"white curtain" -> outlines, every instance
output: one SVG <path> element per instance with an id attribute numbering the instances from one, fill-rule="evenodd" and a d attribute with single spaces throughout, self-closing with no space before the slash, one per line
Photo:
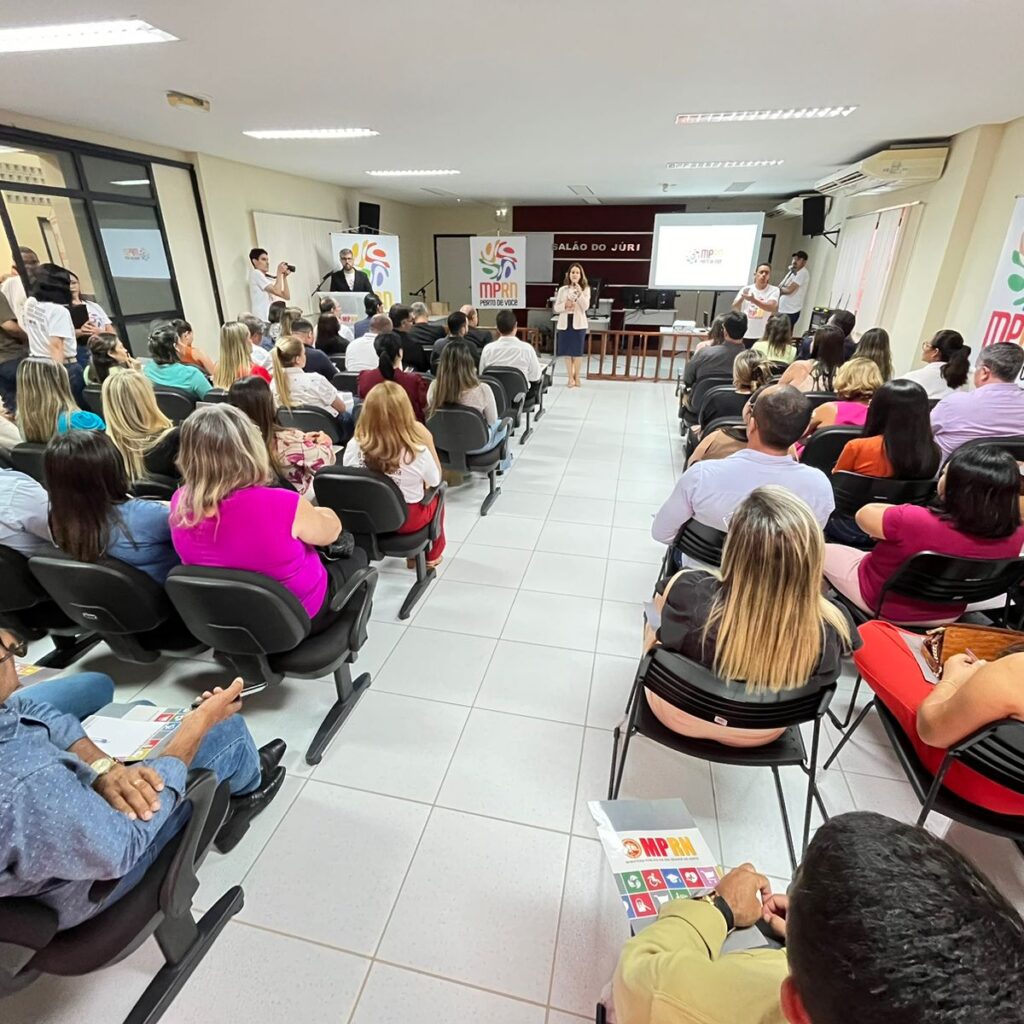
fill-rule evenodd
<path id="1" fill-rule="evenodd" d="M 846 220 L 841 231 L 836 267 L 829 304 L 833 308 L 844 308 L 854 310 L 860 291 L 864 267 L 871 245 L 877 219 L 873 216 L 861 216 Z"/>

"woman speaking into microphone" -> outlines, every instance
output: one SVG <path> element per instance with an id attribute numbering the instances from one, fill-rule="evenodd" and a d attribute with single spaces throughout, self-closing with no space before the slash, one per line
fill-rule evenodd
<path id="1" fill-rule="evenodd" d="M 567 357 L 568 388 L 580 387 L 580 370 L 588 326 L 586 312 L 590 304 L 590 290 L 582 265 L 573 262 L 568 269 L 563 283 L 556 295 L 554 310 L 557 314 L 556 354 Z"/>

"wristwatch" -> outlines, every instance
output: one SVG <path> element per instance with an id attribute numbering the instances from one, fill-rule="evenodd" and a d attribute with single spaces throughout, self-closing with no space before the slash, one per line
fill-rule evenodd
<path id="1" fill-rule="evenodd" d="M 118 762 L 111 758 L 106 756 L 96 760 L 90 764 L 90 768 L 95 774 L 97 778 L 101 777 L 110 771 Z"/>
<path id="2" fill-rule="evenodd" d="M 727 928 L 727 932 L 731 932 L 735 927 L 735 921 L 733 913 L 728 903 L 715 890 L 699 898 L 699 899 L 716 907 L 724 918 Z"/>

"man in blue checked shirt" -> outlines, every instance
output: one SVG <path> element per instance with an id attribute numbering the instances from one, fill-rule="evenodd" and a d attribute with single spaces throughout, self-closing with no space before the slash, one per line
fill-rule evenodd
<path id="1" fill-rule="evenodd" d="M 210 769 L 231 787 L 231 807 L 214 843 L 224 853 L 238 843 L 253 817 L 264 809 L 280 789 L 286 770 L 278 765 L 286 745 L 277 739 L 258 751 L 240 715 L 242 680 L 204 694 L 200 705 L 184 718 L 162 756 L 141 765 L 127 766 L 115 762 L 87 738 L 77 718 L 33 698 L 31 687 L 11 697 L 18 685 L 9 635 L 0 636 L 0 897 L 32 897 L 55 909 L 63 930 L 99 913 L 137 885 L 161 850 L 185 824 L 189 807 L 181 803 L 189 767 Z M 91 902 L 88 891 L 96 880 L 119 880 L 102 902 Z"/>

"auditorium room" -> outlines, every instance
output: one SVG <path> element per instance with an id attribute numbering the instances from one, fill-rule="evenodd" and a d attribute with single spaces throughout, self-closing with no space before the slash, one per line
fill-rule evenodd
<path id="1" fill-rule="evenodd" d="M 9 1024 L 852 1024 L 1021 1024 L 1024 1000 L 1024 105 L 1020 2 L 774 3 L 483 6 L 465 0 L 369 5 L 56 0 L 0 10 L 0 1021 Z"/>

